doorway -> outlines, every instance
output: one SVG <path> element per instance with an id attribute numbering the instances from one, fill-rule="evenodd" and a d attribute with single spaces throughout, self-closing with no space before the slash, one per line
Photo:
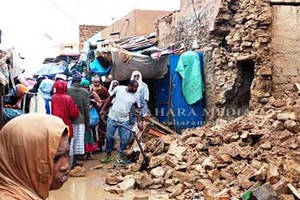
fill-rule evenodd
<path id="1" fill-rule="evenodd" d="M 237 64 L 238 71 L 237 78 L 235 84 L 234 89 L 230 91 L 226 94 L 227 101 L 228 103 L 226 107 L 225 114 L 224 118 L 229 119 L 234 118 L 244 114 L 248 112 L 251 95 L 251 88 L 252 82 L 254 78 L 254 68 L 255 64 L 253 60 L 245 60 L 243 61 L 239 61 Z"/>

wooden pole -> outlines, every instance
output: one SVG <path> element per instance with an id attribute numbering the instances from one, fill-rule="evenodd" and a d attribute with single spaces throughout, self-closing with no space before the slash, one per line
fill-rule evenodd
<path id="1" fill-rule="evenodd" d="M 1 130 L 4 125 L 3 114 L 3 100 L 4 90 L 4 86 L 0 84 L 0 128 Z"/>

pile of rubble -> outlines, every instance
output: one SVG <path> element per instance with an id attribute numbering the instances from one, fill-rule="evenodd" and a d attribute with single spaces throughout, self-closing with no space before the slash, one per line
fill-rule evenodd
<path id="1" fill-rule="evenodd" d="M 300 96 L 300 91 L 287 93 L 277 99 L 271 97 L 269 102 L 262 108 L 250 112 L 246 115 L 239 117 L 232 121 L 220 121 L 214 126 L 206 126 L 185 131 L 179 138 L 168 136 L 154 138 L 145 144 L 145 151 L 150 159 L 148 170 L 141 171 L 142 155 L 137 163 L 131 164 L 128 168 L 109 173 L 106 178 L 106 183 L 111 185 L 118 185 L 107 189 L 118 193 L 129 188 L 137 187 L 141 189 L 163 189 L 168 192 L 170 198 L 183 199 L 236 199 L 240 198 L 245 199 L 270 200 L 275 199 L 300 199 L 296 188 L 300 188 L 300 159 L 299 154 L 300 140 Z"/>

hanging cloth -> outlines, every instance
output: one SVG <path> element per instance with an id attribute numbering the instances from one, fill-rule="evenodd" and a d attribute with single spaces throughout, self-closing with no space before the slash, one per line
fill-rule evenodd
<path id="1" fill-rule="evenodd" d="M 111 66 L 107 68 L 102 67 L 102 66 L 97 59 L 93 59 L 95 60 L 90 63 L 90 68 L 92 71 L 100 76 L 106 75 L 110 72 Z"/>
<path id="2" fill-rule="evenodd" d="M 188 104 L 191 105 L 195 103 L 203 98 L 204 85 L 202 77 L 201 66 L 199 56 L 196 52 L 192 51 L 187 51 L 181 55 L 178 62 L 177 67 L 175 71 L 179 73 L 181 75 L 182 79 L 182 91 L 185 98 Z"/>

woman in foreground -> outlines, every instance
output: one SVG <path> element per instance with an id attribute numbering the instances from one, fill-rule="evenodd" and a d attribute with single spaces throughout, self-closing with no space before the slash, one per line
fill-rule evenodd
<path id="1" fill-rule="evenodd" d="M 68 128 L 61 119 L 55 116 L 43 114 L 32 113 L 22 115 L 11 120 L 3 127 L 0 133 L 0 199 L 11 200 L 37 200 L 46 199 L 49 195 L 49 191 L 59 189 L 68 179 L 70 168 L 68 161 L 68 153 L 69 149 L 68 136 L 69 132 Z"/>

